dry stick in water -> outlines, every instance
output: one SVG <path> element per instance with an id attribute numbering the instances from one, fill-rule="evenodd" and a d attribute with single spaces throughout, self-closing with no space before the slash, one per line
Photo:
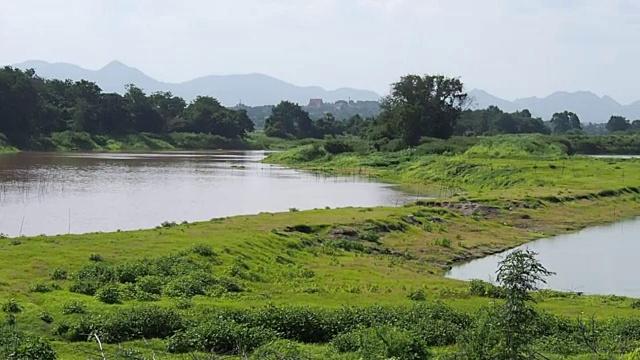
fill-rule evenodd
<path id="1" fill-rule="evenodd" d="M 23 228 L 25 220 L 25 216 L 23 216 L 20 228 L 19 237 L 21 237 L 23 232 Z"/>
<path id="2" fill-rule="evenodd" d="M 68 234 L 70 234 L 71 228 L 71 210 L 69 207 L 68 216 Z"/>

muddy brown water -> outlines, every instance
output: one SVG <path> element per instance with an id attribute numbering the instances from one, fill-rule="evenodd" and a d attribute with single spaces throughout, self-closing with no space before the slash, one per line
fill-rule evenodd
<path id="1" fill-rule="evenodd" d="M 238 215 L 288 211 L 292 208 L 301 209 L 348 207 L 398 206 L 417 200 L 416 196 L 402 192 L 391 186 L 359 177 L 331 177 L 260 163 L 267 154 L 263 151 L 215 151 L 210 152 L 112 153 L 22 153 L 0 156 L 0 233 L 13 237 L 23 235 L 81 233 L 152 228 L 166 221 L 205 221 L 214 218 Z"/>

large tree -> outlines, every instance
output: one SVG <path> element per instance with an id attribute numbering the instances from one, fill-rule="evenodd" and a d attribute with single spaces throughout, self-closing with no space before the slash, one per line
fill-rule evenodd
<path id="1" fill-rule="evenodd" d="M 582 130 L 581 123 L 579 117 L 575 113 L 567 111 L 562 112 L 553 114 L 551 121 L 552 128 L 554 134 L 562 134 L 566 133 L 570 131 Z"/>
<path id="2" fill-rule="evenodd" d="M 609 120 L 606 125 L 606 129 L 610 132 L 620 132 L 627 131 L 631 125 L 629 121 L 624 117 L 620 116 L 611 116 Z"/>
<path id="3" fill-rule="evenodd" d="M 441 75 L 431 76 L 408 75 L 401 78 L 399 82 L 392 84 L 391 93 L 381 101 L 382 112 L 379 118 L 379 122 L 396 137 L 402 139 L 408 146 L 417 145 L 421 137 L 447 138 L 452 135 L 456 122 L 466 103 L 467 97 L 462 82 L 457 78 L 449 78 Z"/>
<path id="4" fill-rule="evenodd" d="M 308 113 L 302 109 L 299 105 L 288 101 L 284 101 L 273 107 L 271 115 L 265 120 L 265 134 L 276 137 L 287 138 L 287 137 L 300 138 L 312 137 L 314 132 L 314 127 L 311 119 Z"/>

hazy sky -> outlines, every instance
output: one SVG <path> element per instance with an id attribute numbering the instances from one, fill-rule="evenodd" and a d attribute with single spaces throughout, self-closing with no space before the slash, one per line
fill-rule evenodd
<path id="1" fill-rule="evenodd" d="M 609 94 L 621 103 L 640 99 L 640 6 L 636 0 L 86 0 L 0 0 L 0 64 L 10 64 L 32 59 L 73 63 L 95 70 L 115 59 L 140 69 L 152 77 L 169 82 L 184 81 L 201 75 L 261 72 L 300 85 L 319 85 L 327 88 L 356 87 L 386 93 L 390 83 L 407 73 L 440 73 L 461 78 L 469 88 L 481 88 L 507 99 L 528 96 L 545 96 L 556 90 L 590 90 L 600 95 Z"/>

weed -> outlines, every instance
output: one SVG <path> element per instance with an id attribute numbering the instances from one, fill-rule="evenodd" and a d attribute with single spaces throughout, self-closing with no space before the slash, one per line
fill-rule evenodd
<path id="1" fill-rule="evenodd" d="M 65 302 L 62 306 L 62 315 L 81 314 L 85 314 L 86 312 L 86 308 L 84 304 L 84 303 L 77 301 L 67 301 L 69 302 Z"/>

